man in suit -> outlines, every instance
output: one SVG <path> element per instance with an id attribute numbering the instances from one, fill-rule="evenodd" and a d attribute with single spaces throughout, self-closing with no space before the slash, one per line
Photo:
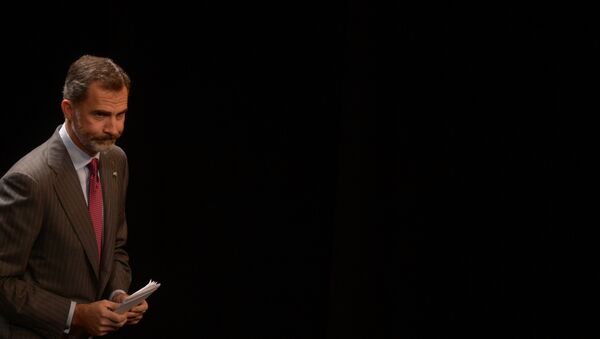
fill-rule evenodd
<path id="1" fill-rule="evenodd" d="M 123 132 L 130 88 L 130 78 L 123 69 L 108 58 L 84 55 L 71 65 L 66 76 L 61 107 L 65 120 L 46 141 L 19 160 L 0 180 L 0 338 L 82 338 L 105 335 L 126 325 L 139 323 L 148 308 L 146 300 L 122 315 L 114 311 L 126 296 L 132 278 L 126 250 L 127 226 L 125 215 L 125 203 L 128 178 L 127 156 L 115 143 Z"/>

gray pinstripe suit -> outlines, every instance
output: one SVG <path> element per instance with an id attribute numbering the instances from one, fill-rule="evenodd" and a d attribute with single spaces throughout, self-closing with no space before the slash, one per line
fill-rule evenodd
<path id="1" fill-rule="evenodd" d="M 0 338 L 62 338 L 71 301 L 90 302 L 107 297 L 115 289 L 127 290 L 131 281 L 131 275 L 125 246 L 127 235 L 127 226 L 125 216 L 125 202 L 128 177 L 127 159 L 122 149 L 116 146 L 100 156 L 100 174 L 103 188 L 104 204 L 104 235 L 102 259 L 99 263 L 94 231 L 76 172 L 57 130 L 49 139 L 17 162 L 0 180 Z"/>

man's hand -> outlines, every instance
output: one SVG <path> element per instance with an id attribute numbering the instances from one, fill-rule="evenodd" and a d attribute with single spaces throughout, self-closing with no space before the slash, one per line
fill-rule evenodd
<path id="1" fill-rule="evenodd" d="M 117 303 L 106 300 L 101 300 L 87 304 L 76 304 L 72 322 L 72 327 L 78 330 L 82 330 L 93 336 L 103 336 L 120 328 L 129 320 L 125 314 L 119 314 L 113 311 L 120 305 Z"/>
<path id="2" fill-rule="evenodd" d="M 147 311 L 148 307 L 148 303 L 144 300 L 139 304 L 135 306 L 125 313 L 127 320 L 127 325 L 133 325 L 139 323 L 143 317 L 143 314 Z M 122 303 L 127 296 L 128 298 L 128 294 L 124 293 L 119 293 L 113 297 L 113 301 L 118 303 Z"/>

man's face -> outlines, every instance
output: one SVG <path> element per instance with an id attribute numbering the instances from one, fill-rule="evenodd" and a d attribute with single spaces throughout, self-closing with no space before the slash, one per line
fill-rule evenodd
<path id="1" fill-rule="evenodd" d="M 86 100 L 74 107 L 74 111 L 70 119 L 71 128 L 79 142 L 79 146 L 84 148 L 87 153 L 91 155 L 109 150 L 123 133 L 125 118 L 128 106 L 128 93 L 125 87 L 120 91 L 116 92 L 102 89 L 96 83 L 92 83 L 88 90 L 88 94 Z"/>

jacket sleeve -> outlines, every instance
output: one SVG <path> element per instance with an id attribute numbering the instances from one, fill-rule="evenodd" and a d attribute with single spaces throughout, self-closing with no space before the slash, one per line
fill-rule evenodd
<path id="1" fill-rule="evenodd" d="M 11 172 L 0 179 L 0 313 L 10 321 L 24 326 L 35 331 L 46 338 L 59 338 L 64 331 L 70 305 L 70 300 L 45 290 L 24 279 L 30 253 L 42 226 L 43 214 L 38 183 L 28 175 L 16 172 Z"/>

